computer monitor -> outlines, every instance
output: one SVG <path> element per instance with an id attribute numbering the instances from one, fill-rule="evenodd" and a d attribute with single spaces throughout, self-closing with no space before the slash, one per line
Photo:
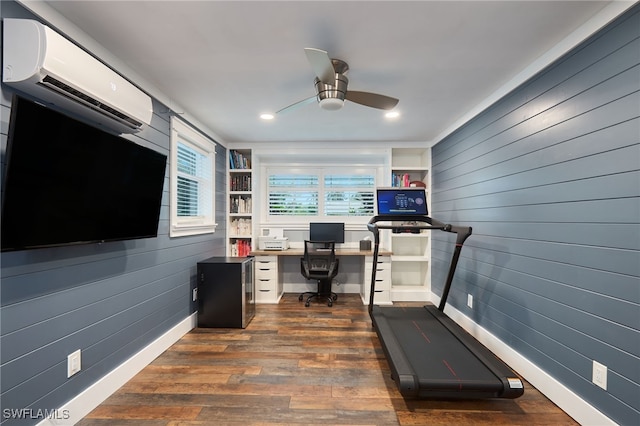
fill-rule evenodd
<path id="1" fill-rule="evenodd" d="M 377 199 L 378 215 L 408 215 L 406 216 L 428 215 L 428 210 L 427 206 L 425 189 L 421 187 L 404 187 L 400 188 L 377 188 Z"/>
<path id="2" fill-rule="evenodd" d="M 311 222 L 309 225 L 310 234 L 309 239 L 312 241 L 334 241 L 336 244 L 345 242 L 344 223 L 326 222 Z"/>

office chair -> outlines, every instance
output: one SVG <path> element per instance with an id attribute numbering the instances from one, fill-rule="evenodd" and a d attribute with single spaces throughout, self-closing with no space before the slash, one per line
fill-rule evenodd
<path id="1" fill-rule="evenodd" d="M 299 295 L 299 302 L 308 294 L 309 295 L 305 302 L 306 307 L 310 306 L 310 301 L 315 298 L 327 298 L 329 308 L 337 298 L 337 294 L 330 291 L 332 280 L 338 273 L 339 260 L 335 255 L 335 241 L 311 241 L 305 240 L 305 245 L 304 256 L 300 260 L 301 272 L 304 277 L 309 280 L 317 280 L 317 292 L 305 292 Z"/>

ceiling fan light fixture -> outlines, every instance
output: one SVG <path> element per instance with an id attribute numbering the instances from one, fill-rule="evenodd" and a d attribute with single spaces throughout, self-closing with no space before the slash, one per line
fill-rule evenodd
<path id="1" fill-rule="evenodd" d="M 329 111 L 333 111 L 338 110 L 342 108 L 344 104 L 344 100 L 343 99 L 335 98 L 324 98 L 319 101 L 319 106 L 323 109 Z"/>
<path id="2" fill-rule="evenodd" d="M 276 114 L 283 112 L 317 99 L 319 106 L 324 110 L 335 111 L 343 108 L 345 100 L 368 107 L 386 110 L 392 110 L 400 100 L 391 97 L 371 92 L 353 91 L 347 90 L 349 80 L 345 75 L 349 69 L 348 64 L 341 60 L 329 57 L 326 51 L 313 48 L 305 48 L 305 54 L 315 74 L 314 83 L 316 91 L 316 96 L 297 102 L 279 110 Z"/>

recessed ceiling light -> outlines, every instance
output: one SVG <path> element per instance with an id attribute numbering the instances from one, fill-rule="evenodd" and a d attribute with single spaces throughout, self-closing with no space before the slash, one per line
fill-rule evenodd
<path id="1" fill-rule="evenodd" d="M 271 120 L 275 117 L 274 116 L 273 114 L 265 113 L 260 115 L 260 118 L 264 120 Z"/>
<path id="2" fill-rule="evenodd" d="M 396 118 L 400 116 L 400 113 L 396 111 L 390 111 L 392 112 L 387 112 L 385 115 L 386 118 Z"/>

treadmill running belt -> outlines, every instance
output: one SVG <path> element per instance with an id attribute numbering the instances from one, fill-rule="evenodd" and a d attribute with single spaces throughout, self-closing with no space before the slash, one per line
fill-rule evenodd
<path id="1" fill-rule="evenodd" d="M 389 361 L 394 379 L 404 397 L 465 398 L 516 397 L 522 394 L 521 389 L 511 391 L 509 377 L 517 377 L 501 361 L 432 305 L 423 307 L 374 307 L 373 316 L 375 327 Z M 498 368 L 486 364 L 498 363 Z M 461 340 L 457 337 L 461 333 Z"/>

